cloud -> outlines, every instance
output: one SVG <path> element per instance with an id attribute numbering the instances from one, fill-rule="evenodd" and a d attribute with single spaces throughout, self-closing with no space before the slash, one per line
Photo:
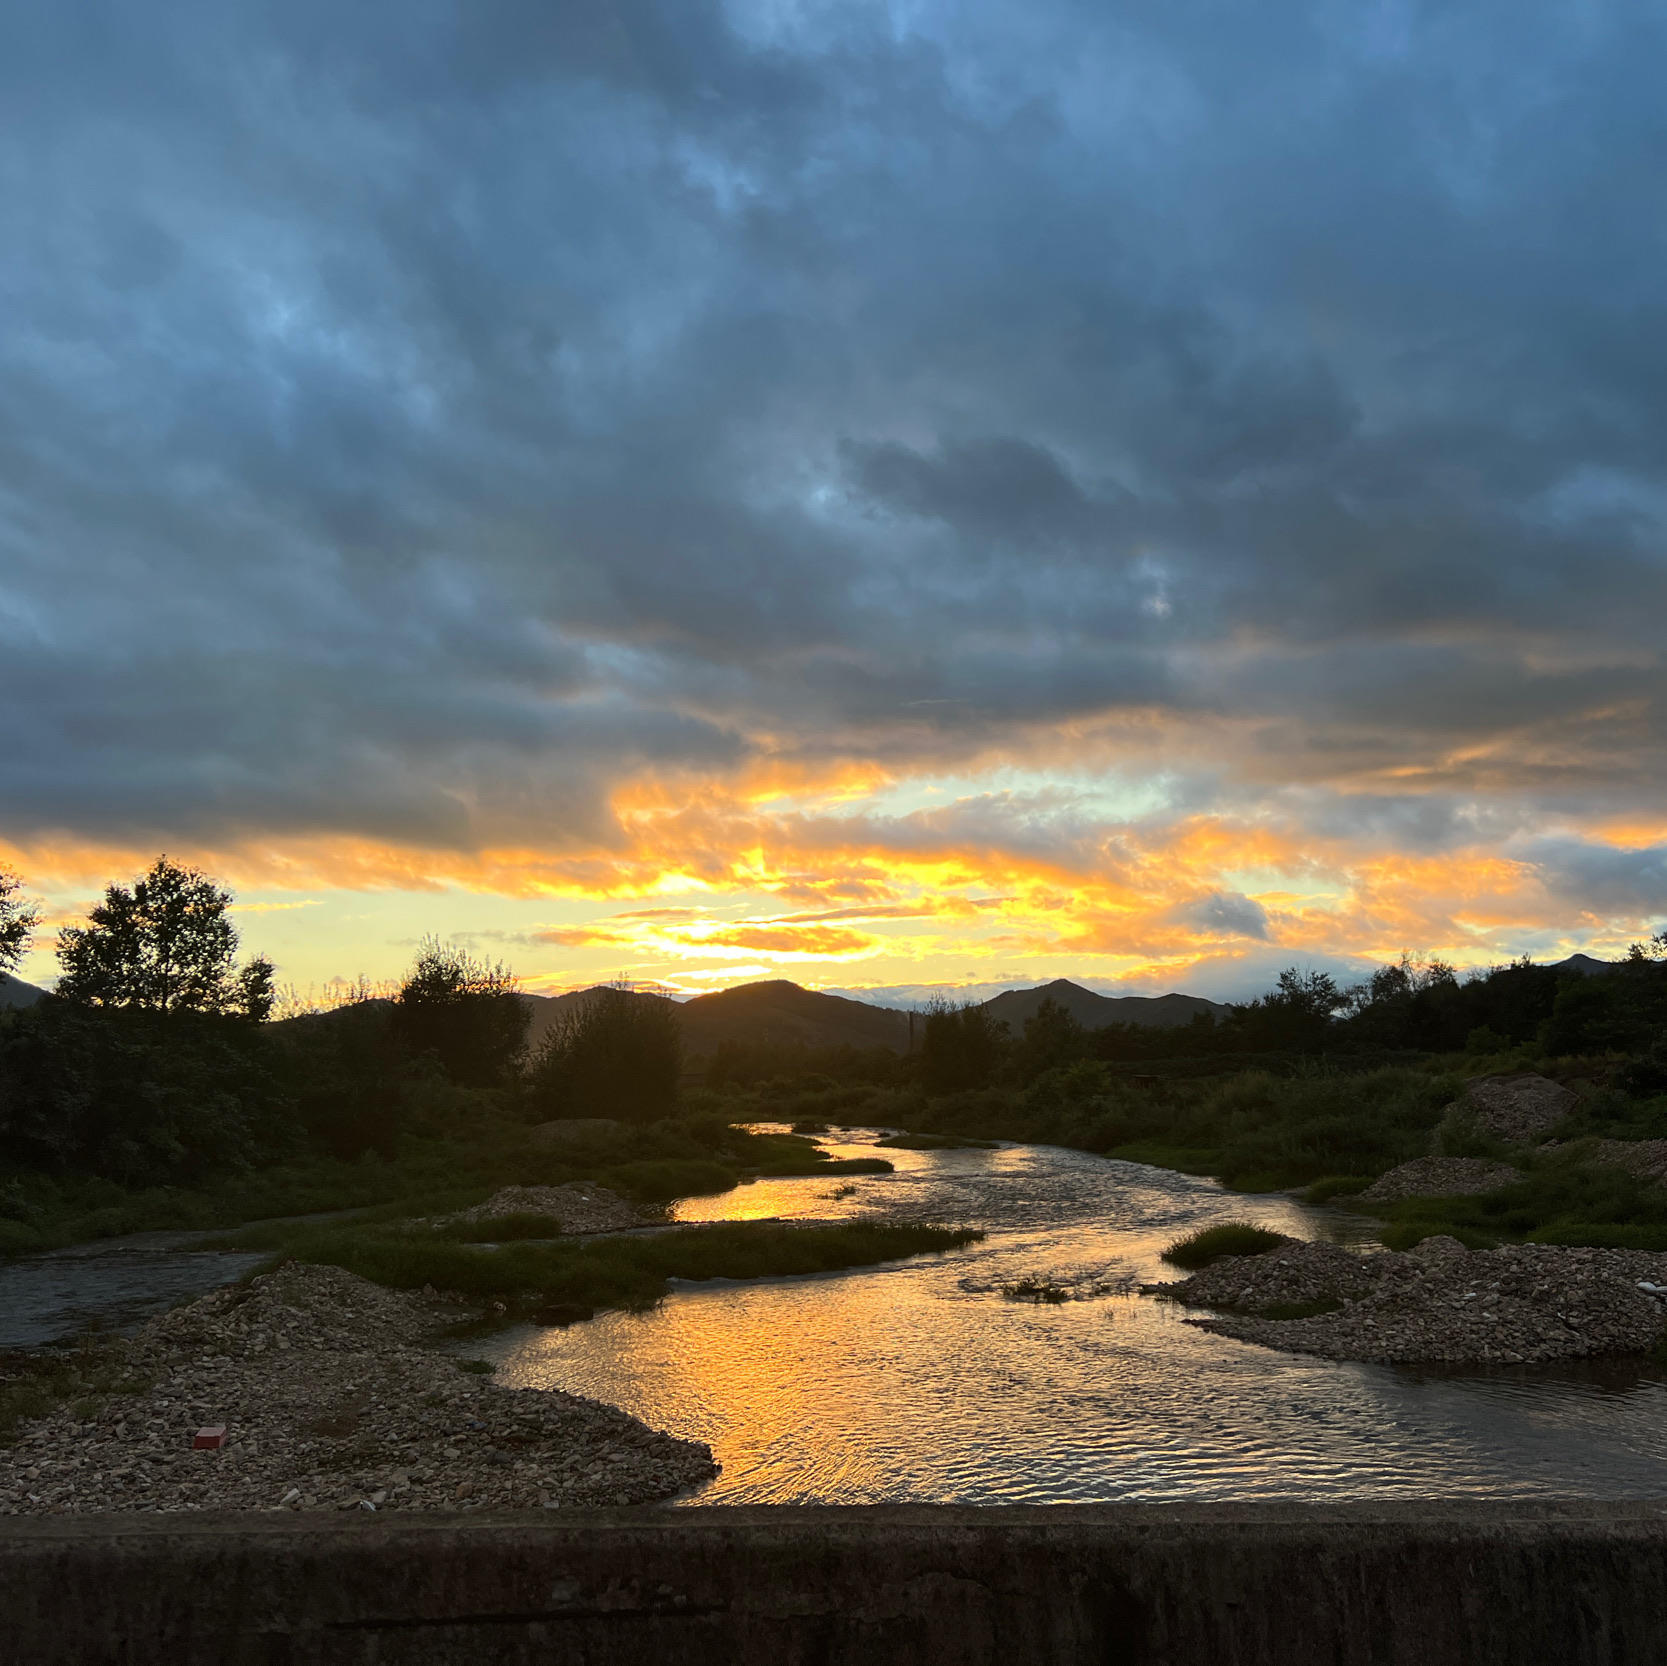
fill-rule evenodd
<path id="1" fill-rule="evenodd" d="M 1254 898 L 1241 894 L 1216 892 L 1182 908 L 1178 917 L 1182 923 L 1191 925 L 1206 933 L 1217 935 L 1246 937 L 1266 941 L 1269 936 L 1269 923 L 1266 910 Z"/>
<path id="2" fill-rule="evenodd" d="M 1363 944 L 1402 931 L 1549 930 L 1558 909 L 1608 920 L 1657 907 L 1651 859 L 1603 852 L 1599 825 L 1650 823 L 1663 767 L 1667 337 L 1648 205 L 1666 157 L 1654 74 L 1667 26 L 1632 9 L 1521 19 L 1492 1 L 1439 17 L 1322 5 L 1231 18 L 1177 5 L 1123 18 L 1068 0 L 967 8 L 670 6 L 202 5 L 157 13 L 41 10 L 0 62 L 7 330 L 0 346 L 0 837 L 53 870 L 167 846 L 284 883 L 502 887 L 616 898 L 762 882 L 777 906 L 853 920 L 998 891 L 1030 939 L 1192 953 L 1188 934 Z M 1277 848 L 1285 876 L 1325 871 L 1334 894 L 1281 903 L 1237 870 Z M 1141 820 L 1091 789 L 1094 777 L 1165 781 L 1165 803 Z M 1045 928 L 1044 897 L 1089 899 L 1075 927 Z M 1052 792 L 1010 787 L 1013 771 L 1055 777 Z"/>

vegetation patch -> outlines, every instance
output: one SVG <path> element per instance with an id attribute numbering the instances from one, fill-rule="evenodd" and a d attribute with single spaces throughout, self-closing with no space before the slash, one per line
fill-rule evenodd
<path id="1" fill-rule="evenodd" d="M 1186 1270 L 1198 1270 L 1226 1256 L 1256 1256 L 1293 1242 L 1289 1236 L 1246 1222 L 1227 1222 L 1203 1229 L 1171 1244 L 1162 1252 L 1162 1259 Z"/>
<path id="2" fill-rule="evenodd" d="M 977 1232 L 936 1227 L 855 1222 L 829 1226 L 795 1227 L 772 1223 L 722 1223 L 651 1236 L 511 1243 L 493 1249 L 389 1228 L 352 1228 L 299 1234 L 289 1245 L 289 1255 L 298 1260 L 338 1266 L 380 1284 L 399 1289 L 433 1288 L 457 1293 L 491 1311 L 497 1322 L 557 1314 L 547 1322 L 566 1323 L 602 1309 L 646 1310 L 664 1297 L 670 1280 L 755 1279 L 828 1272 L 957 1248 L 982 1236 Z"/>
<path id="3" fill-rule="evenodd" d="M 1312 1183 L 1304 1190 L 1303 1201 L 1312 1206 L 1319 1206 L 1338 1198 L 1351 1197 L 1365 1190 L 1371 1185 L 1373 1177 L 1354 1175 L 1339 1175 L 1325 1177 Z"/>

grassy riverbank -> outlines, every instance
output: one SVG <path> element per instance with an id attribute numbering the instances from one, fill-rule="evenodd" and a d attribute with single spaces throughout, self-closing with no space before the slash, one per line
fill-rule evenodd
<path id="1" fill-rule="evenodd" d="M 957 1248 L 983 1235 L 972 1230 L 859 1222 L 812 1226 L 751 1222 L 714 1224 L 651 1235 L 507 1242 L 492 1246 L 463 1243 L 427 1229 L 381 1225 L 294 1232 L 282 1248 L 283 1255 L 301 1261 L 340 1267 L 389 1288 L 411 1290 L 427 1287 L 459 1294 L 502 1323 L 520 1319 L 566 1323 L 605 1309 L 643 1310 L 666 1294 L 669 1280 L 754 1279 L 831 1272 Z"/>
<path id="2" fill-rule="evenodd" d="M 1667 1140 L 1667 1093 L 1632 1090 L 1638 1074 L 1624 1057 L 1547 1057 L 1521 1050 L 1442 1056 L 1377 1068 L 1350 1069 L 1346 1061 L 1316 1059 L 1215 1075 L 1131 1073 L 1091 1060 L 1046 1073 L 1027 1086 L 1001 1086 L 937 1096 L 886 1089 L 866 1099 L 854 1092 L 844 1114 L 855 1120 L 871 1115 L 910 1130 L 893 1144 L 923 1148 L 992 1139 L 1054 1144 L 1215 1178 L 1246 1194 L 1299 1189 L 1307 1202 L 1357 1208 L 1385 1221 L 1385 1241 L 1404 1248 L 1433 1233 L 1447 1233 L 1476 1248 L 1517 1241 L 1667 1250 L 1667 1188 L 1624 1167 L 1625 1154 L 1643 1141 Z M 1445 1113 L 1474 1077 L 1528 1068 L 1574 1084 L 1579 1098 L 1562 1123 L 1522 1145 L 1488 1136 Z M 1511 1164 L 1522 1178 L 1485 1196 L 1407 1199 L 1364 1206 L 1354 1201 L 1379 1175 L 1431 1152 Z M 728 1114 L 772 1115 L 767 1090 L 754 1088 L 726 1108 Z M 787 1083 L 777 1116 L 803 1100 Z"/>
<path id="3" fill-rule="evenodd" d="M 535 1128 L 478 1106 L 469 1118 L 407 1133 L 391 1157 L 368 1152 L 350 1162 L 317 1153 L 192 1187 L 127 1188 L 107 1179 L 14 1171 L 0 1176 L 0 1254 L 21 1254 L 133 1232 L 159 1230 L 213 1230 L 288 1216 L 359 1210 L 378 1218 L 447 1213 L 468 1207 L 505 1185 L 557 1185 L 576 1180 L 596 1181 L 642 1205 L 664 1204 L 681 1197 L 721 1193 L 756 1177 L 887 1172 L 892 1165 L 881 1158 L 841 1162 L 828 1157 L 810 1139 L 787 1134 L 756 1134 L 707 1113 L 640 1126 L 622 1124 L 589 1129 L 554 1146 Z"/>

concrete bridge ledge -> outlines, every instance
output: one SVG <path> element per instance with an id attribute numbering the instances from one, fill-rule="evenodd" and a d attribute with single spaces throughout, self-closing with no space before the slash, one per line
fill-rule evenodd
<path id="1" fill-rule="evenodd" d="M 432 1666 L 636 1666 L 1155 1666 L 1614 1666 L 1667 1660 L 1667 1500 L 1660 1503 L 1199 1504 L 1031 1508 L 708 1509 L 539 1513 L 531 1516 L 201 1515 L 0 1519 L 0 1660 L 25 1666 L 88 1662 L 153 1666 Z"/>

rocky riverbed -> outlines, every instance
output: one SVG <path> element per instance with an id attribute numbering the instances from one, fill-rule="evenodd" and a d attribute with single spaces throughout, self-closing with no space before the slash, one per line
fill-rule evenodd
<path id="1" fill-rule="evenodd" d="M 388 1291 L 338 1269 L 289 1263 L 245 1285 L 224 1289 L 148 1323 L 136 1336 L 101 1347 L 98 1372 L 111 1391 L 64 1406 L 22 1428 L 15 1446 L 0 1450 L 0 1514 L 237 1509 L 473 1510 L 644 1503 L 676 1495 L 716 1473 L 709 1448 L 656 1430 L 613 1407 L 553 1391 L 501 1387 L 426 1344 L 459 1311 L 438 1298 Z M 217 1450 L 192 1449 L 198 1429 L 225 1426 L 225 1444 Z"/>
<path id="2" fill-rule="evenodd" d="M 1472 1253 L 1450 1238 L 1427 1239 L 1410 1252 L 1354 1254 L 1324 1243 L 1297 1243 L 1256 1257 L 1226 1257 L 1189 1278 L 1148 1289 L 1185 1305 L 1217 1309 L 1211 1317 L 1194 1321 L 1210 1331 L 1275 1348 L 1336 1359 L 1415 1364 L 1519 1364 L 1650 1352 L 1667 1332 L 1667 1254 L 1522 1244 Z M 1302 1306 L 1331 1309 L 1278 1318 L 1270 1312 Z"/>
<path id="3" fill-rule="evenodd" d="M 544 1216 L 554 1221 L 562 1235 L 571 1235 L 629 1230 L 652 1219 L 616 1193 L 596 1183 L 580 1181 L 556 1186 L 514 1186 L 501 1189 L 485 1202 L 429 1224 L 480 1223 L 526 1215 Z"/>

